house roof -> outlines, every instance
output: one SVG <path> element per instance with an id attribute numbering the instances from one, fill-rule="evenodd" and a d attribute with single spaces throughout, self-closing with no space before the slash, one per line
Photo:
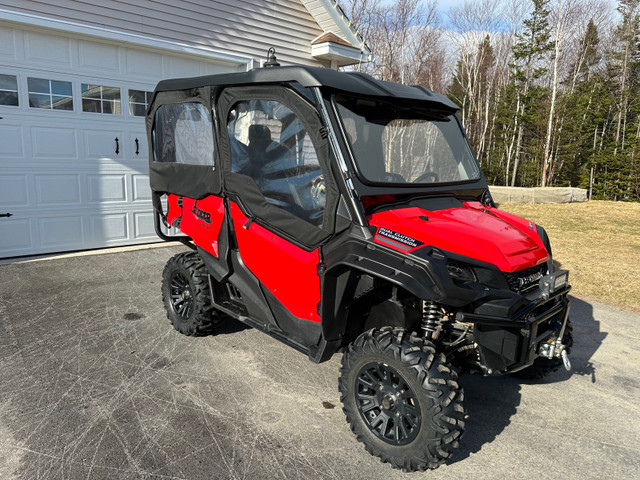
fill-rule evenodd
<path id="1" fill-rule="evenodd" d="M 333 32 L 329 32 L 321 35 L 315 38 L 311 43 L 313 45 L 320 44 L 326 42 L 330 42 L 334 43 L 353 48 L 357 48 L 351 44 L 334 33 Z"/>

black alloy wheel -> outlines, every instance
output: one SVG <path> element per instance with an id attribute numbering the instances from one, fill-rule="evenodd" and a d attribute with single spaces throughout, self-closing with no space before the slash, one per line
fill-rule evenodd
<path id="1" fill-rule="evenodd" d="M 182 273 L 176 272 L 170 281 L 171 294 L 170 299 L 171 305 L 175 313 L 184 319 L 188 319 L 192 314 L 194 305 L 193 292 L 187 279 Z"/>
<path id="2" fill-rule="evenodd" d="M 415 394 L 403 376 L 392 367 L 383 363 L 376 362 L 368 364 L 361 368 L 356 380 L 357 386 L 357 395 L 356 404 L 359 411 L 371 431 L 384 441 L 393 445 L 404 445 L 410 443 L 418 434 L 422 419 L 421 410 Z"/>
<path id="3" fill-rule="evenodd" d="M 447 362 L 443 354 L 438 352 L 434 344 L 401 328 L 384 327 L 364 332 L 350 344 L 348 350 L 343 354 L 339 389 L 346 418 L 358 440 L 363 443 L 367 451 L 395 467 L 407 471 L 435 469 L 451 456 L 463 434 L 465 423 L 465 411 L 463 405 L 463 391 L 457 381 L 457 374 Z"/>
<path id="4" fill-rule="evenodd" d="M 208 275 L 202 260 L 196 252 L 184 252 L 173 256 L 167 263 L 163 271 L 162 286 L 162 296 L 167 316 L 176 330 L 188 336 L 204 335 L 211 332 L 213 328 L 222 321 L 224 317 L 216 312 L 213 307 Z"/>

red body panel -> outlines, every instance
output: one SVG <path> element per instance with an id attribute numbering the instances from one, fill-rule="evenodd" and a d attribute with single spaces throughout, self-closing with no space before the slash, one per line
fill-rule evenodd
<path id="1" fill-rule="evenodd" d="M 178 197 L 175 195 L 169 195 L 168 201 L 169 205 L 169 211 L 167 217 L 168 222 L 172 225 L 176 218 L 180 218 L 180 231 L 192 238 L 193 242 L 198 246 L 217 257 L 218 255 L 218 237 L 219 233 L 225 213 L 223 199 L 216 196 L 209 196 L 197 201 L 186 197 L 182 197 L 182 208 L 178 204 Z"/>
<path id="2" fill-rule="evenodd" d="M 311 252 L 305 251 L 254 222 L 250 224 L 249 229 L 245 228 L 248 219 L 236 204 L 231 202 L 231 213 L 241 258 L 247 267 L 280 302 L 291 314 L 298 318 L 319 322 L 320 318 L 317 312 L 318 305 L 320 301 L 320 282 L 317 270 L 317 266 L 319 262 L 319 253 L 317 249 Z"/>
<path id="3" fill-rule="evenodd" d="M 468 202 L 462 207 L 433 211 L 429 211 L 414 207 L 385 211 L 371 215 L 368 219 L 371 225 L 393 231 L 424 243 L 418 248 L 429 245 L 495 265 L 502 271 L 511 272 L 534 266 L 548 260 L 548 254 L 536 231 L 534 224 L 518 217 L 484 205 L 477 202 Z M 415 249 L 401 244 L 395 245 L 379 235 L 375 235 L 374 241 L 402 252 L 408 253 Z"/>

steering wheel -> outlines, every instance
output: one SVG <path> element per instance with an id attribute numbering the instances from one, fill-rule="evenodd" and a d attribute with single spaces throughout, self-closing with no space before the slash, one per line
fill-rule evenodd
<path id="1" fill-rule="evenodd" d="M 324 208 L 326 201 L 326 186 L 323 173 L 312 180 L 311 185 L 311 189 L 310 194 L 314 204 L 322 208 Z"/>
<path id="2" fill-rule="evenodd" d="M 438 174 L 435 172 L 425 172 L 413 181 L 412 183 L 426 183 L 424 182 L 427 178 L 431 178 L 434 179 L 430 182 L 427 183 L 431 183 L 436 182 L 439 180 Z"/>
<path id="3" fill-rule="evenodd" d="M 380 180 L 386 183 L 406 183 L 406 182 L 405 178 L 401 175 L 396 173 L 390 172 L 385 172 Z"/>

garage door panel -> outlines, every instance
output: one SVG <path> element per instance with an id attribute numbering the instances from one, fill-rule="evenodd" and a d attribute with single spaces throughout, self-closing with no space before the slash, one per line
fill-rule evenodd
<path id="1" fill-rule="evenodd" d="M 83 132 L 84 140 L 84 144 L 85 158 L 97 160 L 114 160 L 118 161 L 123 159 L 123 136 L 122 131 L 114 130 L 86 130 Z"/>
<path id="2" fill-rule="evenodd" d="M 0 26 L 0 58 L 5 59 L 16 59 L 15 31 L 7 27 Z"/>
<path id="3" fill-rule="evenodd" d="M 89 218 L 91 237 L 91 241 L 94 243 L 122 241 L 129 239 L 128 228 L 128 216 L 125 212 L 120 214 L 92 215 Z"/>
<path id="4" fill-rule="evenodd" d="M 135 239 L 157 238 L 155 231 L 153 216 L 152 212 L 139 212 L 134 214 L 134 229 L 133 231 Z"/>
<path id="5" fill-rule="evenodd" d="M 6 175 L 4 174 L 0 176 L 0 209 L 9 206 L 25 207 L 29 204 L 27 175 Z M 6 213 L 1 211 L 0 211 L 0 213 Z"/>
<path id="6" fill-rule="evenodd" d="M 20 159 L 24 159 L 25 155 L 24 142 L 24 128 L 20 125 L 0 123 L 0 150 L 0 159 L 16 160 Z"/>
<path id="7" fill-rule="evenodd" d="M 142 131 L 130 132 L 125 134 L 125 156 L 128 161 L 134 161 L 139 160 L 145 163 L 148 162 L 148 145 L 146 132 Z"/>
<path id="8" fill-rule="evenodd" d="M 86 41 L 78 41 L 79 53 L 79 66 L 84 69 L 97 72 L 121 74 L 119 47 L 112 45 Z"/>
<path id="9" fill-rule="evenodd" d="M 73 128 L 61 128 L 53 127 L 35 126 L 31 128 L 31 134 L 33 149 L 33 159 L 78 159 L 78 154 L 76 130 Z"/>
<path id="10" fill-rule="evenodd" d="M 99 175 L 87 175 L 88 193 L 88 203 L 123 203 L 127 202 L 126 174 L 114 175 L 101 174 Z"/>
<path id="11" fill-rule="evenodd" d="M 132 174 L 133 192 L 133 201 L 151 201 L 152 196 L 150 187 L 149 182 L 149 176 L 142 174 Z"/>
<path id="12" fill-rule="evenodd" d="M 130 48 L 127 52 L 126 73 L 130 76 L 138 77 L 142 79 L 155 78 L 163 78 L 162 65 L 163 67 L 162 55 L 149 52 L 132 50 Z"/>
<path id="13" fill-rule="evenodd" d="M 82 218 L 79 214 L 71 216 L 65 216 L 45 218 L 39 218 L 38 220 L 41 243 L 42 247 L 54 247 L 81 248 L 85 242 L 84 241 Z"/>
<path id="14" fill-rule="evenodd" d="M 62 36 L 52 35 L 35 32 L 25 32 L 25 59 L 34 63 L 51 65 L 60 68 L 61 66 L 72 67 L 71 43 L 70 39 Z"/>
<path id="15" fill-rule="evenodd" d="M 64 175 L 51 174 L 47 175 L 35 175 L 36 182 L 37 200 L 37 206 L 81 205 L 81 186 L 80 175 Z"/>
<path id="16" fill-rule="evenodd" d="M 0 258 L 13 255 L 19 255 L 22 253 L 29 253 L 35 249 L 32 225 L 32 220 L 27 218 L 13 218 L 7 219 L 0 219 Z"/>

